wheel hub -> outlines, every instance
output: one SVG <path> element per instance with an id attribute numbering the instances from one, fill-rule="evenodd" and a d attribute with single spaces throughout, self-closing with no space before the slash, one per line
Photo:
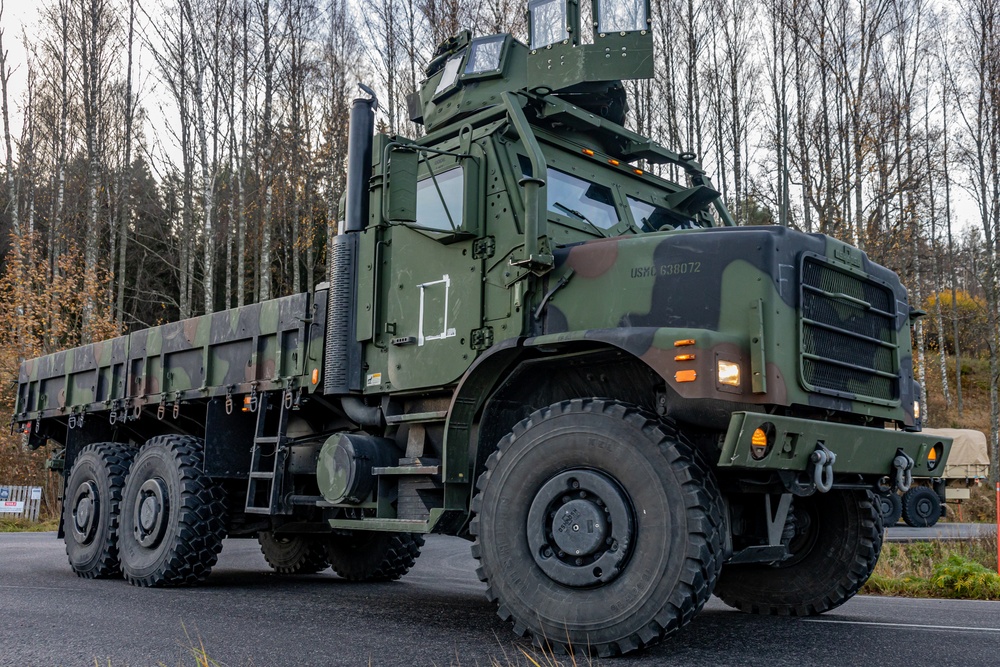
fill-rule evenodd
<path id="1" fill-rule="evenodd" d="M 95 484 L 91 481 L 87 481 L 79 486 L 73 498 L 72 511 L 72 531 L 77 542 L 84 545 L 88 544 L 93 541 L 98 526 L 99 504 L 99 497 Z"/>
<path id="2" fill-rule="evenodd" d="M 916 513 L 922 518 L 927 518 L 931 517 L 933 504 L 928 498 L 920 498 L 916 504 Z"/>
<path id="3" fill-rule="evenodd" d="M 550 528 L 553 540 L 560 550 L 565 553 L 577 556 L 592 554 L 600 548 L 606 538 L 607 526 L 606 516 L 602 506 L 588 498 L 576 498 L 563 505 L 552 518 Z"/>
<path id="4" fill-rule="evenodd" d="M 558 583 L 573 587 L 590 587 L 609 582 L 619 575 L 629 556 L 634 537 L 633 513 L 628 496 L 612 478 L 599 471 L 579 469 L 560 473 L 545 483 L 537 492 L 529 510 L 527 524 L 527 538 L 535 562 L 545 574 Z"/>
<path id="5" fill-rule="evenodd" d="M 134 526 L 133 531 L 137 541 L 142 546 L 148 548 L 155 547 L 162 538 L 167 524 L 168 504 L 168 496 L 162 480 L 156 479 L 150 479 L 143 483 L 139 490 L 134 515 Z"/>

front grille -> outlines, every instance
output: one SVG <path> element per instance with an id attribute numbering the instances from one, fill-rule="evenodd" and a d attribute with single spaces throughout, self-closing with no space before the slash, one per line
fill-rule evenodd
<path id="1" fill-rule="evenodd" d="M 814 391 L 847 397 L 885 402 L 899 400 L 895 300 L 892 291 L 886 286 L 873 280 L 838 269 L 818 256 L 806 256 L 802 262 L 800 311 L 801 329 L 802 379 L 806 387 Z"/>

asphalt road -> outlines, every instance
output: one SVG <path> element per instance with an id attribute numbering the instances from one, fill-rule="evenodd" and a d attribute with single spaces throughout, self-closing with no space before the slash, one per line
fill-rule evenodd
<path id="1" fill-rule="evenodd" d="M 0 665 L 36 666 L 196 665 L 189 648 L 203 644 L 210 659 L 227 666 L 314 665 L 529 665 L 508 627 L 499 621 L 475 576 L 467 542 L 455 538 L 431 537 L 416 567 L 403 581 L 387 584 L 352 584 L 331 574 L 286 578 L 271 575 L 253 541 L 228 540 L 215 570 L 204 586 L 191 589 L 139 589 L 120 580 L 88 581 L 74 577 L 66 562 L 62 544 L 52 533 L 35 534 L 0 534 Z M 730 610 L 715 597 L 690 626 L 666 643 L 632 657 L 591 662 L 616 667 L 638 665 L 759 665 L 768 667 L 818 665 L 996 665 L 1000 660 L 1000 603 L 857 597 L 836 611 L 814 619 L 757 618 Z M 542 666 L 556 664 L 536 656 Z"/>
<path id="2" fill-rule="evenodd" d="M 985 523 L 940 523 L 928 528 L 912 528 L 901 523 L 890 528 L 888 532 L 888 540 L 895 542 L 909 542 L 933 540 L 960 540 L 978 537 L 997 536 L 997 525 Z"/>

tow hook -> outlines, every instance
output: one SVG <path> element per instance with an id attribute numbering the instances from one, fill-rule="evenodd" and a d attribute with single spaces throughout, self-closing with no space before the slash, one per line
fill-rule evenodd
<path id="1" fill-rule="evenodd" d="M 897 451 L 893 461 L 894 481 L 894 485 L 900 492 L 905 493 L 909 490 L 912 484 L 912 470 L 914 466 L 914 460 L 900 448 Z"/>
<path id="2" fill-rule="evenodd" d="M 813 481 L 817 491 L 824 493 L 829 492 L 833 485 L 833 465 L 836 460 L 836 454 L 825 447 L 823 442 L 817 442 L 815 451 L 810 455 L 810 460 L 813 464 Z"/>

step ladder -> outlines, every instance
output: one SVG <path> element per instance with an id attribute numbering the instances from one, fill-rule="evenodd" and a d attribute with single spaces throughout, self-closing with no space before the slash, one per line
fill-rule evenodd
<path id="1" fill-rule="evenodd" d="M 291 507 L 287 506 L 282 497 L 285 474 L 285 465 L 288 454 L 287 440 L 288 410 L 280 394 L 275 394 L 277 415 L 269 414 L 270 396 L 266 391 L 258 396 L 256 411 L 257 418 L 248 483 L 245 512 L 249 514 L 257 514 L 270 515 L 291 513 Z"/>

